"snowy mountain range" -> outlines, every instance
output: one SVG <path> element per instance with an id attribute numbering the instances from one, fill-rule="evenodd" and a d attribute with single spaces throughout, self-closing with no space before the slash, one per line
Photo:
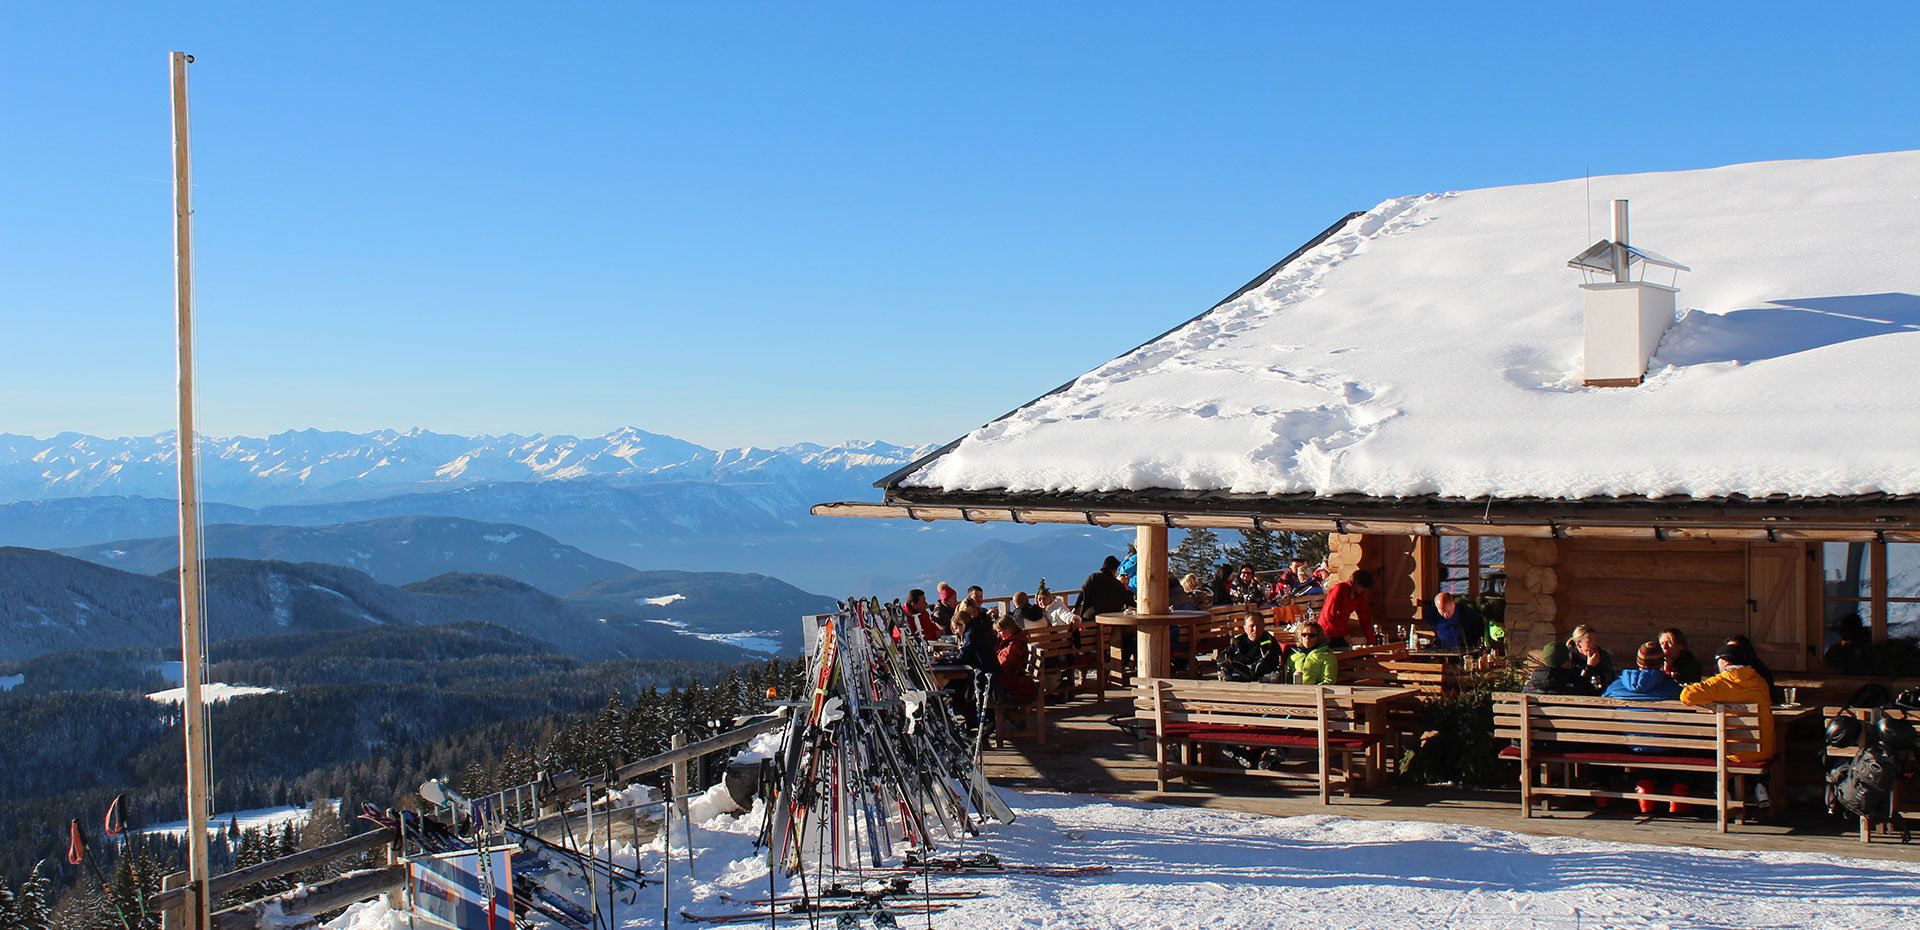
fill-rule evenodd
<path id="1" fill-rule="evenodd" d="M 1056 528 L 813 518 L 808 508 L 826 500 L 877 500 L 875 482 L 928 450 L 874 441 L 718 450 L 629 427 L 596 437 L 455 436 L 421 431 L 354 433 L 301 430 L 260 437 L 201 438 L 202 522 L 218 529 L 210 555 L 323 561 L 362 568 L 401 582 L 424 576 L 426 564 L 506 574 L 559 594 L 586 580 L 575 572 L 558 577 L 514 566 L 511 553 L 473 539 L 508 532 L 495 529 L 425 535 L 343 525 L 429 516 L 519 527 L 544 538 L 515 540 L 551 562 L 553 546 L 576 547 L 587 556 L 642 570 L 718 571 L 769 574 L 809 591 L 839 596 L 886 592 L 992 540 L 1027 541 L 1066 532 Z M 96 561 L 150 572 L 171 558 L 178 517 L 174 496 L 175 445 L 171 435 L 110 439 L 69 433 L 46 439 L 0 433 L 0 545 L 69 550 Z M 1090 555 L 1001 567 L 1024 588 L 1040 575 L 1082 578 L 1099 560 Z M 432 558 L 406 568 L 390 556 L 430 539 L 438 540 Z M 308 537 L 291 528 L 342 527 Z M 960 575 L 946 579 L 960 586 L 978 580 Z M 249 534 L 234 526 L 275 527 Z"/>
<path id="2" fill-rule="evenodd" d="M 867 484 L 929 450 L 873 441 L 717 450 L 629 426 L 594 438 L 557 435 L 456 436 L 419 430 L 358 433 L 306 429 L 263 437 L 201 437 L 197 454 L 204 500 L 253 507 L 340 501 L 504 483 L 586 480 L 618 487 L 669 482 Z M 107 496 L 171 498 L 176 488 L 177 444 L 172 432 L 143 437 L 102 438 L 72 432 L 42 438 L 0 433 L 0 502 Z"/>

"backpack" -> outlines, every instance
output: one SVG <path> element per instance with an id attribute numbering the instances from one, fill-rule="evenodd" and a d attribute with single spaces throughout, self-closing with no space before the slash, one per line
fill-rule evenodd
<path id="1" fill-rule="evenodd" d="M 1897 777 L 1896 765 L 1891 753 L 1880 745 L 1868 745 L 1851 762 L 1836 766 L 1828 775 L 1827 801 L 1830 811 L 1837 813 L 1844 810 L 1856 815 L 1870 817 L 1883 815 Z"/>

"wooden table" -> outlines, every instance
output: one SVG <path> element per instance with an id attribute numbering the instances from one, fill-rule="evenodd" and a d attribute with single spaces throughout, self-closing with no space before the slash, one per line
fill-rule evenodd
<path id="1" fill-rule="evenodd" d="M 1384 787 L 1386 780 L 1384 761 L 1388 731 L 1387 716 L 1390 710 L 1412 706 L 1420 697 L 1419 689 L 1411 687 L 1381 686 L 1364 687 L 1356 686 L 1351 689 L 1356 704 L 1364 709 L 1364 723 L 1366 732 L 1376 737 L 1368 746 L 1367 787 L 1370 791 Z"/>
<path id="2" fill-rule="evenodd" d="M 1099 625 L 1120 628 L 1132 628 L 1137 634 L 1136 664 L 1138 676 L 1142 678 L 1171 678 L 1171 654 L 1172 628 L 1212 618 L 1211 612 L 1186 610 L 1162 614 L 1106 613 L 1096 615 L 1095 620 Z"/>

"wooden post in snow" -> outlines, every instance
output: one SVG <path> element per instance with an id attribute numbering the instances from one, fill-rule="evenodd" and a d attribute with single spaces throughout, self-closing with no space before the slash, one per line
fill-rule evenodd
<path id="1" fill-rule="evenodd" d="M 190 176 L 187 68 L 193 57 L 181 52 L 171 52 L 170 59 L 173 141 L 178 400 L 178 472 L 182 670 L 185 698 L 182 710 L 185 735 L 188 877 L 184 926 L 190 930 L 207 930 L 210 926 L 207 884 L 210 877 L 208 851 L 208 747 L 202 689 L 202 637 L 199 594 L 201 585 L 199 519 L 194 455 L 192 317 L 191 181 Z"/>

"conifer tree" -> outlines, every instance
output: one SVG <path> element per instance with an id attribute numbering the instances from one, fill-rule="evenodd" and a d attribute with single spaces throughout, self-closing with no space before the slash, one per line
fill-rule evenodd
<path id="1" fill-rule="evenodd" d="M 1278 540 L 1274 532 L 1267 530 L 1242 530 L 1240 543 L 1230 548 L 1226 554 L 1229 560 L 1240 565 L 1251 565 L 1256 572 L 1273 571 L 1284 566 Z"/>
<path id="2" fill-rule="evenodd" d="M 1173 576 L 1177 579 L 1189 574 L 1196 574 L 1204 579 L 1210 577 L 1215 567 L 1222 559 L 1222 553 L 1217 534 L 1206 528 L 1187 529 L 1181 542 L 1169 555 L 1169 563 Z"/>

